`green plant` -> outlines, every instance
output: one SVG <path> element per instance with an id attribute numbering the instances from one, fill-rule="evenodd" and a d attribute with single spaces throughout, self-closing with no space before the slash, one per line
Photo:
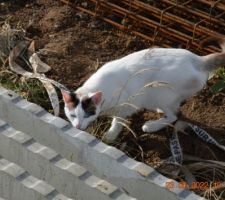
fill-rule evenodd
<path id="1" fill-rule="evenodd" d="M 215 74 L 218 76 L 218 81 L 215 83 L 210 87 L 210 91 L 213 93 L 217 93 L 220 92 L 225 91 L 225 69 L 223 68 L 219 68 L 216 72 Z"/>
<path id="2" fill-rule="evenodd" d="M 2 86 L 6 88 L 14 91 L 29 101 L 33 102 L 40 105 L 50 112 L 52 112 L 51 108 L 51 104 L 49 100 L 48 95 L 41 82 L 35 79 L 31 79 L 27 80 L 28 79 L 21 78 L 17 75 L 7 70 L 0 67 L 0 86 Z"/>

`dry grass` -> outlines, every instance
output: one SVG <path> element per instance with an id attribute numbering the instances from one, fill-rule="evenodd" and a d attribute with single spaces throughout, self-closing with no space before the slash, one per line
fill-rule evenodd
<path id="1" fill-rule="evenodd" d="M 27 80 L 27 79 L 16 74 L 9 69 L 8 61 L 8 57 L 11 49 L 20 41 L 23 40 L 24 35 L 24 31 L 21 29 L 12 29 L 9 24 L 5 20 L 3 24 L 3 25 L 0 29 L 0 86 L 2 86 L 12 90 L 16 92 L 22 96 L 30 101 L 31 101 L 40 105 L 46 109 L 51 112 L 50 105 L 51 105 L 49 101 L 48 96 L 44 88 L 40 82 L 36 80 Z"/>

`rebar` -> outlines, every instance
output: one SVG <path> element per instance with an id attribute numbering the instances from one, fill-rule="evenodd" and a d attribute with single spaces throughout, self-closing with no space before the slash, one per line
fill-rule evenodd
<path id="1" fill-rule="evenodd" d="M 155 1 L 133 0 L 81 0 L 77 1 L 63 0 L 59 0 L 71 6 L 75 9 L 93 16 L 102 20 L 121 30 L 125 31 L 149 41 L 152 44 L 167 47 L 180 47 L 190 49 L 199 54 L 208 54 L 219 50 L 215 47 L 211 46 L 201 49 L 199 46 L 201 40 L 211 36 L 221 36 L 225 35 L 225 19 L 222 18 L 225 14 L 225 2 L 221 0 L 212 1 L 204 0 L 188 0 L 184 1 L 164 0 Z M 84 1 L 86 6 L 82 6 Z"/>

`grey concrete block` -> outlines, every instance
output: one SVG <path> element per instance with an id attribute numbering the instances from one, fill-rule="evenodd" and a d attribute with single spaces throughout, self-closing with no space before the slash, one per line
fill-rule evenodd
<path id="1" fill-rule="evenodd" d="M 33 113 L 35 115 L 40 116 L 45 114 L 46 113 L 48 112 L 44 110 L 44 109 L 37 105 L 26 101 L 27 100 L 22 99 L 24 100 L 22 100 L 16 103 L 18 107 L 22 108 L 30 112 L 31 113 Z"/>
<path id="2" fill-rule="evenodd" d="M 45 180 L 55 187 L 59 192 L 64 194 L 72 198 L 79 199 L 89 199 L 91 198 L 101 200 L 110 200 L 111 196 L 110 195 L 116 191 L 120 191 L 121 195 L 128 200 L 129 199 L 134 199 L 125 194 L 117 187 L 113 185 L 108 182 L 97 177 L 92 174 L 85 168 L 60 156 L 57 152 L 50 148 L 42 145 L 36 141 L 28 135 L 22 132 L 16 130 L 9 126 L 7 126 L 9 128 L 0 130 L 0 151 L 3 156 L 20 165 L 28 170 L 32 174 L 41 179 Z M 34 177 L 30 177 L 21 182 L 26 186 L 31 185 L 36 188 L 37 191 L 45 196 L 49 195 L 51 192 L 45 193 L 46 189 L 53 187 L 48 185 L 45 186 L 43 182 L 38 183 L 37 185 Z M 20 177 L 21 180 L 25 171 L 14 170 L 13 166 L 7 168 L 15 178 Z M 6 126 L 4 122 L 0 120 L 0 126 Z M 119 196 L 113 199 L 121 198 Z M 45 191 L 41 191 L 45 187 Z M 15 175 L 14 173 L 20 173 Z"/>
<path id="3" fill-rule="evenodd" d="M 49 196 L 47 195 L 54 193 L 52 192 L 56 192 L 55 191 L 54 187 L 53 187 L 45 182 L 43 181 L 41 181 L 36 178 L 32 176 L 30 176 L 26 177 L 23 181 L 22 179 L 21 183 L 28 188 L 32 188 L 44 196 Z"/>
<path id="4" fill-rule="evenodd" d="M 4 95 L 3 94 L 8 92 L 10 90 L 5 89 L 4 87 L 0 86 L 0 95 Z"/>
<path id="5" fill-rule="evenodd" d="M 131 195 L 141 200 L 158 199 L 166 199 L 171 200 L 178 199 L 195 200 L 204 199 L 189 191 L 180 189 L 169 190 L 165 188 L 165 183 L 170 180 L 163 176 L 150 167 L 133 160 L 118 150 L 110 147 L 96 139 L 91 135 L 78 130 L 72 127 L 62 120 L 58 120 L 54 117 L 41 111 L 41 115 L 36 115 L 25 108 L 20 107 L 20 100 L 15 103 L 7 97 L 7 91 L 0 92 L 0 118 L 5 120 L 18 130 L 20 130 L 28 134 L 36 140 L 46 146 L 50 147 L 58 152 L 63 156 L 69 160 L 72 160 L 88 169 L 91 173 L 95 174 L 99 177 L 105 179 L 113 184 L 125 189 Z"/>
<path id="6" fill-rule="evenodd" d="M 125 155 L 122 151 L 119 150 L 114 147 L 110 146 L 106 147 L 108 148 L 103 148 L 105 149 L 101 152 L 103 153 L 111 157 L 111 158 L 116 160 L 120 158 Z"/>
<path id="7" fill-rule="evenodd" d="M 45 200 L 56 199 L 69 200 L 73 200 L 63 195 L 58 193 L 53 187 L 42 180 L 40 180 L 32 176 L 22 168 L 14 163 L 10 162 L 7 160 L 1 157 L 0 162 L 0 195 L 9 200 Z"/>

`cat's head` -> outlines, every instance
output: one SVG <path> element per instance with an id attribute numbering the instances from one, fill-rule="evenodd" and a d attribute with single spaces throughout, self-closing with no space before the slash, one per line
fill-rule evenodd
<path id="1" fill-rule="evenodd" d="M 79 129 L 83 130 L 87 128 L 89 124 L 95 120 L 98 116 L 99 115 L 102 102 L 102 92 L 99 91 L 94 93 L 89 93 L 84 95 L 80 94 L 75 93 L 77 92 L 70 92 L 62 90 L 61 90 L 65 106 L 64 108 L 66 116 L 69 119 L 73 126 Z"/>

